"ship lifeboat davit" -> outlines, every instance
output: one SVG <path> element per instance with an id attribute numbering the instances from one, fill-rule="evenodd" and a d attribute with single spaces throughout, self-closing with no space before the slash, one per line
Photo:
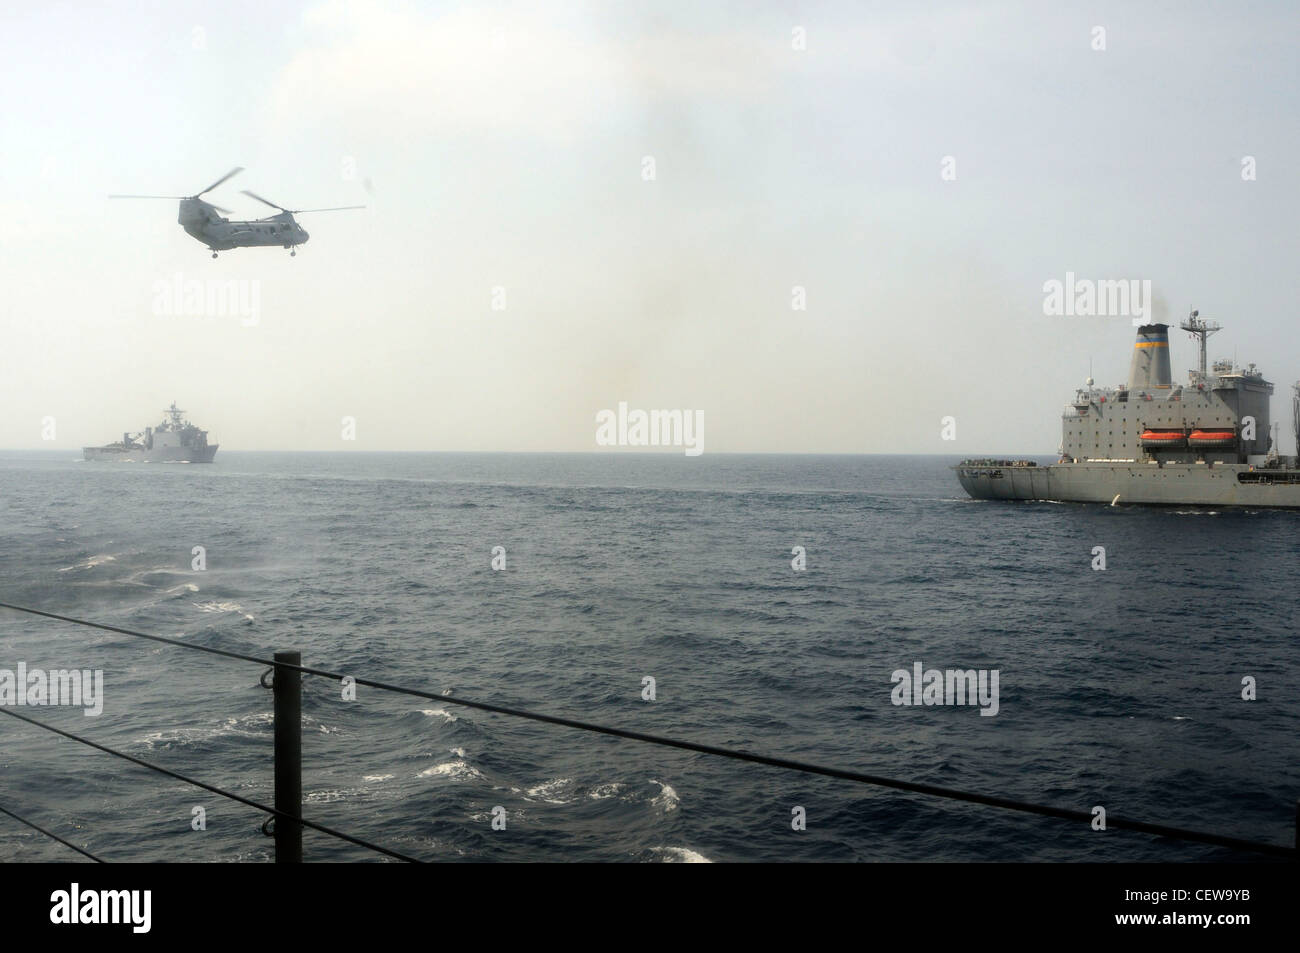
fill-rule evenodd
<path id="1" fill-rule="evenodd" d="M 1168 449 L 1185 447 L 1187 440 L 1187 435 L 1181 431 L 1163 431 L 1145 430 L 1140 437 L 1141 444 L 1144 449 Z"/>
<path id="2" fill-rule="evenodd" d="M 1205 448 L 1230 447 L 1234 445 L 1236 440 L 1236 434 L 1231 431 L 1205 431 L 1197 429 L 1192 431 L 1189 437 L 1189 442 L 1192 447 Z"/>

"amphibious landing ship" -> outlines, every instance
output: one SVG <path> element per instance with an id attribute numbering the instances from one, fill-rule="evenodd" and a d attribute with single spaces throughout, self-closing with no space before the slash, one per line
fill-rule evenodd
<path id="1" fill-rule="evenodd" d="M 143 433 L 124 433 L 122 441 L 101 447 L 84 447 L 84 460 L 142 463 L 211 463 L 219 445 L 207 443 L 207 432 L 199 429 L 184 419 L 184 412 L 173 403 L 165 412 L 165 418 L 156 428 L 147 427 Z"/>
<path id="2" fill-rule="evenodd" d="M 1251 364 L 1243 370 L 1230 361 L 1219 361 L 1206 371 L 1206 339 L 1221 328 L 1193 313 L 1179 326 L 1200 339 L 1200 364 L 1184 386 L 1171 385 L 1168 324 L 1149 324 L 1138 328 L 1127 385 L 1114 388 L 1096 388 L 1091 377 L 1063 413 L 1063 436 L 1059 462 L 1044 467 L 1031 460 L 968 459 L 954 467 L 962 487 L 974 498 L 993 499 L 1216 506 L 1300 507 L 1300 468 L 1295 457 L 1279 457 L 1271 431 L 1269 405 L 1275 387 Z M 1295 427 L 1300 440 L 1300 387 L 1297 383 Z"/>

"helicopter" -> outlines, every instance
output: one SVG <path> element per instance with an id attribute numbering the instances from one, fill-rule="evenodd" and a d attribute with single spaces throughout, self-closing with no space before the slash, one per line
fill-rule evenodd
<path id="1" fill-rule="evenodd" d="M 218 213 L 232 214 L 228 210 L 204 200 L 203 196 L 244 170 L 236 167 L 203 190 L 191 196 L 110 195 L 109 198 L 135 198 L 180 200 L 178 222 L 188 234 L 208 247 L 214 259 L 218 257 L 218 250 L 228 250 L 241 247 L 280 246 L 290 250 L 291 256 L 296 256 L 296 246 L 306 243 L 310 236 L 293 218 L 297 214 L 325 211 L 361 209 L 364 205 L 302 210 L 289 210 L 246 190 L 242 193 L 277 210 L 279 214 L 256 220 L 233 221 L 223 217 Z"/>

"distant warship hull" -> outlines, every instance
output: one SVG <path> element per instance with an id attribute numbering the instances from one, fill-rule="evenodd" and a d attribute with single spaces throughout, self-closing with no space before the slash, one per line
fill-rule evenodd
<path id="1" fill-rule="evenodd" d="M 83 448 L 84 460 L 126 463 L 212 463 L 218 448 L 217 444 L 208 444 L 207 433 L 184 419 L 184 412 L 173 403 L 165 412 L 166 416 L 157 427 L 148 427 L 140 434 L 124 433 L 121 441 L 103 446 Z"/>
<path id="2" fill-rule="evenodd" d="M 212 463 L 219 445 L 210 445 L 205 447 L 190 448 L 182 447 L 156 447 L 152 449 L 124 449 L 116 447 L 87 447 L 83 449 L 84 459 L 88 461 L 102 461 L 126 463 Z"/>
<path id="3" fill-rule="evenodd" d="M 1259 469 L 1244 465 L 1226 464 L 1135 463 L 1119 464 L 1084 462 L 1037 466 L 1025 461 L 1008 461 L 1008 465 L 998 466 L 962 464 L 955 468 L 961 485 L 971 497 L 980 499 L 1225 507 L 1300 508 L 1300 469 Z"/>

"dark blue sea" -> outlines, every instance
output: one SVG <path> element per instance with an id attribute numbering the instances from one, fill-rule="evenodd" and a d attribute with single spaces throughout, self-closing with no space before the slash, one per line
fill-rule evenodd
<path id="1" fill-rule="evenodd" d="M 1300 514 L 982 502 L 966 500 L 943 457 L 872 456 L 220 453 L 212 466 L 94 464 L 49 451 L 0 453 L 0 600 L 254 655 L 299 648 L 307 665 L 510 706 L 934 784 L 1289 845 L 1300 781 L 1296 630 Z M 1250 859 L 1230 851 L 797 774 L 360 688 L 356 701 L 342 701 L 338 683 L 309 677 L 304 684 L 304 782 L 308 818 L 432 861 L 1173 861 Z M 256 800 L 272 800 L 272 702 L 257 665 L 0 610 L 0 667 L 103 669 L 106 705 L 98 718 L 74 708 L 22 708 L 23 713 Z M 273 855 L 257 812 L 3 716 L 0 802 L 111 861 L 266 861 Z M 894 706 L 892 671 L 924 667 L 998 670 L 999 713 L 989 718 L 971 706 Z M 8 860 L 66 860 L 77 855 L 0 816 L 0 850 Z M 307 860 L 372 860 L 377 855 L 308 830 Z M 806 809 L 807 831 L 791 830 L 793 807 Z M 206 831 L 191 830 L 193 807 L 206 809 Z M 1257 701 L 1241 699 L 1245 676 L 1257 680 Z M 206 570 L 192 570 L 193 547 L 206 547 Z M 792 569 L 794 546 L 806 548 L 807 570 Z M 491 569 L 494 546 L 505 547 L 506 570 Z M 1093 570 L 1093 547 L 1105 546 L 1107 569 Z M 643 677 L 655 678 L 656 700 L 642 700 Z M 505 808 L 506 830 L 492 830 L 493 807 Z"/>

